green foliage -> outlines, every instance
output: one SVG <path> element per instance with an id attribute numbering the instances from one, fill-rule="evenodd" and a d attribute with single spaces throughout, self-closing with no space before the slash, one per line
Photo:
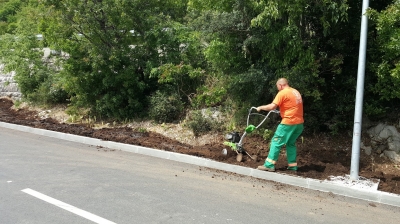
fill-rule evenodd
<path id="1" fill-rule="evenodd" d="M 26 6 L 29 1 L 25 0 L 8 0 L 10 1 L 0 2 L 0 35 L 2 35 L 6 33 L 13 33 L 17 27 L 18 25 L 18 19 L 21 19 L 18 15 L 19 11 L 25 6 Z"/>
<path id="2" fill-rule="evenodd" d="M 70 107 L 69 107 L 65 110 L 66 114 L 71 115 L 69 116 L 79 117 L 77 116 L 82 116 L 82 117 L 86 115 L 86 111 L 82 110 L 83 109 L 76 107 L 72 106 Z"/>
<path id="3" fill-rule="evenodd" d="M 271 141 L 272 138 L 274 134 L 274 131 L 268 129 L 264 129 L 262 135 L 263 139 L 268 142 Z"/>
<path id="4" fill-rule="evenodd" d="M 276 93 L 274 83 L 278 77 L 288 77 L 291 85 L 302 93 L 305 104 L 306 130 L 315 131 L 334 131 L 351 126 L 353 117 L 356 79 L 355 75 L 358 61 L 357 50 L 359 43 L 359 31 L 361 3 L 352 1 L 337 1 L 333 0 L 312 2 L 303 0 L 301 1 L 222 1 L 216 3 L 209 1 L 190 1 L 189 9 L 193 11 L 191 23 L 197 30 L 201 30 L 202 39 L 206 48 L 204 53 L 210 69 L 221 74 L 221 79 L 229 80 L 227 95 L 238 104 L 256 105 L 270 103 Z M 376 100 L 369 87 L 366 92 L 367 100 Z M 371 7 L 379 8 L 391 1 L 385 1 L 379 4 L 372 1 Z M 367 83 L 374 83 L 374 79 L 367 77 Z M 374 47 L 373 38 L 369 38 L 370 46 Z M 371 71 L 372 66 L 367 68 Z"/>
<path id="5" fill-rule="evenodd" d="M 203 72 L 199 69 L 195 69 L 191 66 L 182 64 L 177 65 L 170 64 L 164 64 L 156 68 L 152 69 L 150 77 L 157 77 L 161 88 L 174 88 L 180 96 L 184 96 L 190 103 L 192 100 L 192 96 L 195 94 L 196 88 L 202 81 L 202 74 Z"/>
<path id="6" fill-rule="evenodd" d="M 43 8 L 27 6 L 22 8 L 16 16 L 18 20 L 17 26 L 15 30 L 15 35 L 8 34 L 2 35 L 2 42 L 0 46 L 2 61 L 6 67 L 6 71 L 16 71 L 15 79 L 23 96 L 29 101 L 36 103 L 34 104 L 44 105 L 60 103 L 65 103 L 68 96 L 61 87 L 57 76 L 58 70 L 53 61 L 52 56 L 45 58 L 43 48 L 44 46 L 42 41 L 38 41 L 36 37 L 38 24 L 41 19 L 41 15 Z"/>
<path id="7" fill-rule="evenodd" d="M 224 87 L 218 88 L 214 88 L 212 87 L 210 88 L 206 86 L 201 86 L 203 87 L 198 88 L 196 98 L 194 99 L 192 104 L 194 108 L 211 107 L 218 106 L 222 104 L 224 99 L 227 97 L 227 92 L 225 88 Z"/>
<path id="8" fill-rule="evenodd" d="M 325 76 L 329 76 L 340 73 L 340 66 L 343 62 L 340 55 L 340 51 L 333 51 L 331 46 L 336 44 L 335 35 L 335 30 L 347 22 L 347 11 L 349 7 L 346 1 L 318 1 L 312 2 L 304 0 L 300 1 L 274 1 L 260 1 L 253 6 L 257 14 L 251 21 L 251 27 L 262 29 L 262 33 L 258 34 L 256 37 L 264 42 L 256 42 L 261 51 L 261 56 L 262 60 L 268 62 L 269 68 L 276 72 L 276 77 L 285 77 L 292 81 L 304 96 L 309 98 L 310 101 L 319 100 L 324 92 Z M 322 71 L 329 71 L 329 74 L 324 75 Z M 317 87 L 312 89 L 308 88 L 309 85 Z M 335 46 L 339 49 L 340 46 Z M 250 45 L 250 47 L 257 47 Z"/>
<path id="9" fill-rule="evenodd" d="M 8 24 L 6 22 L 2 21 L 0 21 L 0 35 L 2 35 L 6 33 L 7 32 Z"/>
<path id="10" fill-rule="evenodd" d="M 188 5 L 190 9 L 205 10 L 211 9 L 216 10 L 224 10 L 228 11 L 232 9 L 232 5 L 233 5 L 238 1 L 234 0 L 222 0 L 218 1 L 208 0 L 189 0 L 188 3 Z"/>
<path id="11" fill-rule="evenodd" d="M 383 106 L 378 103 L 380 102 L 375 101 L 369 102 L 369 101 L 364 104 L 365 110 L 365 114 L 368 115 L 371 120 L 373 120 L 384 119 L 387 114 L 387 113 L 390 108 L 388 107 L 381 107 Z"/>
<path id="12" fill-rule="evenodd" d="M 242 61 L 246 59 L 240 54 L 234 54 L 234 52 L 239 50 L 235 43 L 231 43 L 226 41 L 216 39 L 211 41 L 211 42 L 205 51 L 204 50 L 205 58 L 210 62 L 211 68 L 219 72 L 229 73 L 238 69 L 241 69 Z"/>
<path id="13" fill-rule="evenodd" d="M 212 117 L 203 115 L 202 111 L 194 111 L 189 117 L 187 124 L 187 125 L 193 132 L 196 137 L 200 136 L 204 134 L 213 130 L 220 130 L 220 124 L 214 119 Z"/>
<path id="14" fill-rule="evenodd" d="M 227 82 L 223 79 L 220 77 L 213 75 L 208 75 L 204 85 L 203 85 L 198 88 L 197 89 L 196 94 L 193 100 L 192 101 L 192 106 L 195 108 L 213 107 L 222 105 L 225 101 L 227 98 L 227 89 L 225 86 Z"/>
<path id="15" fill-rule="evenodd" d="M 148 132 L 146 128 L 140 127 L 139 127 L 137 131 L 141 133 L 147 133 Z"/>
<path id="16" fill-rule="evenodd" d="M 173 22 L 167 23 L 168 29 L 163 29 L 163 32 L 157 33 L 158 45 L 163 47 L 159 50 L 161 63 L 147 63 L 147 67 L 152 68 L 150 71 L 150 78 L 157 78 L 159 89 L 168 88 L 174 88 L 175 90 L 181 97 L 184 102 L 191 103 L 193 98 L 196 94 L 197 87 L 203 83 L 205 78 L 205 72 L 202 67 L 204 66 L 204 58 L 202 55 L 202 49 L 197 33 L 179 23 Z"/>
<path id="17" fill-rule="evenodd" d="M 238 75 L 233 77 L 231 82 L 229 86 L 229 91 L 236 100 L 240 102 L 245 102 L 251 106 L 257 106 L 260 104 L 267 104 L 273 100 L 273 96 L 275 95 L 277 90 L 273 82 L 275 82 L 273 72 L 266 70 L 251 68 L 249 70 Z"/>
<path id="18" fill-rule="evenodd" d="M 31 102 L 33 102 L 38 105 L 53 105 L 57 104 L 66 103 L 66 101 L 69 97 L 67 93 L 62 89 L 56 86 L 54 86 L 55 81 L 49 77 L 47 77 L 48 79 L 41 81 L 38 85 L 34 92 L 30 93 L 26 95 L 26 99 Z M 17 80 L 20 86 L 26 84 L 30 85 L 31 83 L 32 85 L 31 80 L 25 80 L 22 78 L 18 79 Z"/>
<path id="19" fill-rule="evenodd" d="M 223 11 L 217 11 L 207 10 L 198 15 L 194 14 L 190 24 L 197 30 L 201 30 L 202 41 L 206 47 L 204 54 L 211 69 L 212 69 L 219 73 L 223 72 L 223 73 L 228 74 L 232 73 L 235 74 L 244 70 L 252 61 L 251 56 L 242 52 L 249 50 L 243 45 L 243 42 L 250 33 L 248 29 L 250 19 L 246 12 L 235 10 L 227 12 Z"/>
<path id="20" fill-rule="evenodd" d="M 379 51 L 381 52 L 382 56 L 380 61 L 378 61 L 376 72 L 377 76 L 377 82 L 374 88 L 374 92 L 380 96 L 382 100 L 400 99 L 400 23 L 400 1 L 395 1 L 385 9 L 380 12 L 376 10 L 372 10 L 369 12 L 371 17 L 376 24 Z"/>
<path id="21" fill-rule="evenodd" d="M 139 0 L 135 1 L 117 0 L 87 1 L 67 0 L 63 1 L 53 0 L 36 1 L 20 0 L 0 1 L 0 62 L 6 65 L 6 71 L 15 71 L 18 84 L 25 99 L 42 103 L 58 103 L 68 99 L 71 111 L 88 113 L 99 117 L 123 120 L 149 113 L 161 122 L 181 114 L 184 104 L 197 109 L 221 105 L 232 118 L 227 125 L 231 128 L 243 124 L 249 107 L 270 103 L 276 94 L 275 83 L 278 77 L 288 77 L 291 86 L 299 90 L 303 95 L 306 132 L 328 131 L 334 134 L 351 127 L 353 118 L 358 57 L 357 52 L 359 44 L 361 2 L 342 0 L 291 0 L 287 1 L 269 0 L 252 1 L 248 0 L 224 0 L 220 1 L 204 0 Z M 400 85 L 399 2 L 391 0 L 371 1 L 368 47 L 365 87 L 365 114 L 378 120 L 385 114 L 395 110 L 400 100 Z M 216 128 L 203 117 L 194 117 L 192 124 L 196 134 Z M 44 46 L 63 53 L 44 59 L 42 50 Z M 43 34 L 44 40 L 38 42 L 34 36 L 39 33 Z M 158 98 L 163 99 L 158 102 L 152 100 Z"/>
<path id="22" fill-rule="evenodd" d="M 146 96 L 159 89 L 163 89 L 165 85 L 172 85 L 178 89 L 179 94 L 185 94 L 189 95 L 195 90 L 198 70 L 195 63 L 184 64 L 190 61 L 196 45 L 186 29 L 177 22 L 184 17 L 186 1 L 182 0 L 157 1 L 155 0 L 123 1 L 105 0 L 100 2 L 96 1 L 79 1 L 67 0 L 60 4 L 56 1 L 44 1 L 53 15 L 39 25 L 45 35 L 47 43 L 54 48 L 67 52 L 71 56 L 62 60 L 62 71 L 63 87 L 71 96 L 71 105 L 90 108 L 90 112 L 105 117 L 110 117 L 122 120 L 143 114 L 148 102 Z M 182 61 L 184 65 L 178 69 L 173 69 L 175 65 L 180 65 Z"/>
<path id="23" fill-rule="evenodd" d="M 98 114 L 104 117 L 112 117 L 120 120 L 131 117 L 142 111 L 145 105 L 145 96 L 148 86 L 143 70 L 149 56 L 144 47 L 135 46 L 141 41 L 136 39 L 144 36 L 144 31 L 150 29 L 151 16 L 146 16 L 149 12 L 149 8 L 136 7 L 142 2 L 113 1 L 109 0 L 98 3 L 93 1 L 77 2 L 72 0 L 53 5 L 52 1 L 45 2 L 49 5 L 49 10 L 53 16 L 41 23 L 41 28 L 46 37 L 49 45 L 68 53 L 70 57 L 62 59 L 63 68 L 61 75 L 64 81 L 63 87 L 71 96 L 71 105 L 90 108 L 92 114 Z M 131 18 L 132 14 L 139 17 L 149 17 L 146 23 L 136 23 L 140 19 Z M 132 37 L 130 30 L 134 30 L 137 35 Z"/>
<path id="24" fill-rule="evenodd" d="M 21 106 L 22 102 L 21 100 L 15 100 L 14 102 L 14 106 L 17 108 L 19 108 Z"/>
<path id="25" fill-rule="evenodd" d="M 154 119 L 155 121 L 159 123 L 172 122 L 177 120 L 182 115 L 184 106 L 178 94 L 169 92 L 156 91 L 149 99 L 150 105 L 149 114 L 150 118 Z"/>

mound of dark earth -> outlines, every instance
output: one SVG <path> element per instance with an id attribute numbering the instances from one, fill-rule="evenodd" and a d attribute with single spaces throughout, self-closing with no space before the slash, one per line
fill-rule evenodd
<path id="1" fill-rule="evenodd" d="M 38 128 L 112 141 L 143 146 L 161 150 L 169 151 L 207 158 L 226 163 L 255 168 L 263 163 L 268 154 L 268 143 L 262 137 L 254 135 L 247 135 L 243 146 L 250 155 L 257 155 L 257 161 L 252 160 L 248 156 L 244 156 L 241 162 L 236 162 L 236 153 L 229 149 L 227 157 L 222 155 L 221 150 L 228 147 L 223 145 L 224 139 L 224 134 L 221 134 L 220 141 L 213 141 L 219 143 L 213 143 L 197 146 L 185 144 L 157 133 L 148 131 L 144 132 L 125 127 L 95 129 L 85 124 L 71 124 L 61 123 L 52 118 L 42 119 L 38 116 L 36 111 L 32 111 L 25 109 L 20 109 L 16 110 L 12 109 L 13 103 L 9 98 L 0 98 L 0 121 Z M 298 141 L 298 159 L 299 169 L 296 174 L 289 174 L 310 178 L 322 180 L 328 179 L 331 176 L 343 176 L 350 173 L 352 136 L 344 134 L 340 136 L 328 137 L 322 135 L 304 136 L 303 141 Z M 380 179 L 379 190 L 393 193 L 400 194 L 400 167 L 394 164 L 386 158 L 382 158 L 378 155 L 373 155 L 367 156 L 361 149 L 359 175 L 366 178 Z M 277 172 L 286 173 L 290 173 L 290 171 L 286 171 L 287 162 L 284 147 L 278 162 L 276 166 Z"/>

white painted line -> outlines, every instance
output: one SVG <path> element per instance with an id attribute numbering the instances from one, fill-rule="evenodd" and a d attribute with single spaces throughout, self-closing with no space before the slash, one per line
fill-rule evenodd
<path id="1" fill-rule="evenodd" d="M 56 199 L 50 197 L 41 193 L 28 188 L 27 189 L 21 190 L 23 192 L 54 205 L 73 213 L 80 216 L 99 224 L 117 224 L 93 214 L 80 209 L 73 206 L 65 203 Z"/>

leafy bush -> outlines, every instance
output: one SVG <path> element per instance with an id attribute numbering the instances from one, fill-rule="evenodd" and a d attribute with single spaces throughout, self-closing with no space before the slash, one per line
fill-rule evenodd
<path id="1" fill-rule="evenodd" d="M 266 128 L 263 132 L 262 136 L 265 141 L 269 142 L 272 138 L 274 134 L 274 131 L 267 129 Z"/>
<path id="2" fill-rule="evenodd" d="M 224 79 L 217 76 L 211 75 L 207 77 L 207 78 L 204 85 L 197 88 L 197 92 L 192 102 L 192 106 L 195 108 L 208 107 L 213 107 L 221 105 L 225 102 L 228 95 L 227 90 L 225 86 L 227 85 L 226 80 L 228 79 Z"/>
<path id="3" fill-rule="evenodd" d="M 400 60 L 399 62 L 400 54 L 400 43 L 398 38 L 400 34 L 400 30 L 399 26 L 400 22 L 400 1 L 393 1 L 393 4 L 389 5 L 386 9 L 379 12 L 376 10 L 371 10 L 369 11 L 372 21 L 376 23 L 377 41 L 379 50 L 382 55 L 379 59 L 378 63 L 376 67 L 377 82 L 375 85 L 374 92 L 380 96 L 382 100 L 400 99 L 400 93 L 399 89 L 400 85 Z"/>
<path id="4" fill-rule="evenodd" d="M 195 111 L 190 117 L 190 121 L 188 122 L 188 126 L 193 132 L 196 137 L 208 132 L 212 130 L 212 123 L 210 119 L 209 118 L 205 118 L 202 114 L 201 111 Z"/>
<path id="5" fill-rule="evenodd" d="M 171 94 L 167 92 L 156 91 L 150 98 L 150 103 L 149 116 L 157 122 L 159 123 L 168 122 L 172 122 L 178 119 L 181 115 L 183 111 L 184 106 L 178 94 L 174 93 Z"/>
<path id="6" fill-rule="evenodd" d="M 38 84 L 38 85 L 35 90 L 29 93 L 26 93 L 26 98 L 31 102 L 33 102 L 38 105 L 51 105 L 63 103 L 66 103 L 69 96 L 61 87 L 55 84 L 51 84 L 55 82 L 51 77 L 49 77 L 43 82 Z"/>
<path id="7" fill-rule="evenodd" d="M 266 102 L 271 101 L 277 92 L 275 86 L 270 84 L 276 81 L 272 73 L 266 69 L 258 69 L 252 68 L 247 71 L 232 77 L 232 79 L 228 87 L 228 90 L 231 95 L 235 99 L 239 102 L 244 102 L 253 106 L 261 104 L 266 104 Z M 247 106 L 248 105 L 242 105 Z"/>
<path id="8" fill-rule="evenodd" d="M 187 125 L 193 132 L 196 137 L 197 137 L 208 132 L 215 131 L 222 131 L 223 127 L 220 121 L 209 114 L 205 114 L 201 111 L 194 111 L 189 117 L 187 124 Z"/>

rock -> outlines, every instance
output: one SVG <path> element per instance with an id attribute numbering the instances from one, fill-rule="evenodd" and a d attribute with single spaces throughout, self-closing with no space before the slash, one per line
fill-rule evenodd
<path id="1" fill-rule="evenodd" d="M 361 142 L 361 146 L 360 146 L 364 151 L 367 155 L 371 155 L 372 151 L 372 147 L 370 146 L 365 146 L 363 142 Z"/>
<path id="2" fill-rule="evenodd" d="M 384 150 L 384 155 L 393 161 L 393 162 L 398 163 L 400 164 L 400 155 L 399 155 L 394 151 L 386 150 L 385 152 Z"/>
<path id="3" fill-rule="evenodd" d="M 222 121 L 223 117 L 222 118 L 222 114 L 217 107 L 213 107 L 209 108 L 206 108 L 201 110 L 201 113 L 204 118 L 212 119 L 216 121 Z"/>
<path id="4" fill-rule="evenodd" d="M 4 65 L 2 64 L 0 64 L 0 97 L 9 97 L 15 100 L 19 100 L 21 98 L 21 94 L 19 91 L 17 83 L 14 81 L 14 77 L 16 73 L 13 71 L 8 73 L 4 73 L 3 71 L 4 69 Z"/>
<path id="5" fill-rule="evenodd" d="M 397 129 L 393 126 L 380 123 L 376 127 L 369 129 L 368 134 L 369 132 L 370 136 L 379 141 L 380 140 L 388 139 L 391 138 L 398 141 L 400 140 L 400 135 L 397 131 Z"/>
<path id="6" fill-rule="evenodd" d="M 395 152 L 400 154 L 400 141 L 391 141 L 393 142 L 388 142 L 388 146 L 389 150 L 394 151 L 395 151 Z"/>
<path id="7" fill-rule="evenodd" d="M 371 128 L 367 131 L 371 138 L 375 140 L 375 138 L 377 138 L 382 130 L 383 130 L 386 125 L 381 123 L 378 124 L 378 125 L 372 128 Z"/>
<path id="8" fill-rule="evenodd" d="M 43 48 L 44 56 L 46 58 L 50 57 L 51 53 L 51 49 L 49 48 Z"/>
<path id="9" fill-rule="evenodd" d="M 378 125 L 370 129 L 366 132 L 370 135 L 371 139 L 371 145 L 374 150 L 379 154 L 383 152 L 389 151 L 392 159 L 398 158 L 392 154 L 395 153 L 400 157 L 400 134 L 397 130 L 395 126 L 383 124 L 384 123 L 379 123 Z M 389 156 L 385 154 L 385 155 L 389 157 Z"/>
<path id="10" fill-rule="evenodd" d="M 369 147 L 365 147 L 364 150 L 367 155 L 371 155 L 372 151 L 372 147 L 368 146 Z"/>
<path id="11" fill-rule="evenodd" d="M 383 153 L 386 149 L 387 149 L 385 145 L 380 145 L 376 148 L 376 152 L 379 154 Z"/>

